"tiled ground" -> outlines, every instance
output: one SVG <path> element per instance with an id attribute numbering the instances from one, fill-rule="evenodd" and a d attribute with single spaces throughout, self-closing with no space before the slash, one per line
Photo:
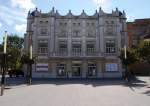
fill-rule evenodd
<path id="1" fill-rule="evenodd" d="M 122 80 L 113 80 L 109 79 L 105 80 L 69 80 L 71 81 L 65 80 L 45 80 L 41 81 L 37 79 L 33 81 L 33 85 L 29 86 L 25 85 L 21 79 L 17 80 L 19 81 L 13 81 L 16 79 L 11 79 L 7 80 L 7 84 L 11 86 L 7 86 L 5 92 L 4 96 L 0 96 L 0 106 L 150 106 L 150 79 L 147 77 L 140 77 L 139 80 L 132 82 L 132 84 L 128 84 Z"/>

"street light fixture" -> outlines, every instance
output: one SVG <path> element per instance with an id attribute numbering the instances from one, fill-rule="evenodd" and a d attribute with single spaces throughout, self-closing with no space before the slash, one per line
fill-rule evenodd
<path id="1" fill-rule="evenodd" d="M 32 37 L 33 31 L 28 31 L 29 37 L 29 64 L 28 62 L 29 70 L 27 80 L 28 80 L 28 84 L 31 85 L 32 81 L 32 68 L 33 60 L 32 47 Z"/>
<path id="2" fill-rule="evenodd" d="M 4 49 L 2 59 L 2 72 L 1 85 L 1 97 L 4 93 L 5 85 L 5 76 L 7 69 L 7 55 L 6 51 L 7 47 L 7 31 L 5 31 L 4 42 Z"/>

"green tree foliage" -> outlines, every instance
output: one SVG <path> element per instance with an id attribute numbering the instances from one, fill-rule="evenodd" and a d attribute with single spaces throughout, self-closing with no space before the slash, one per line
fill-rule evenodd
<path id="1" fill-rule="evenodd" d="M 24 39 L 20 37 L 19 37 L 16 35 L 11 35 L 9 36 L 8 37 L 8 41 L 7 39 L 8 46 L 12 46 L 10 47 L 21 49 L 23 46 Z"/>
<path id="2" fill-rule="evenodd" d="M 137 50 L 135 49 L 127 49 L 126 54 L 127 54 L 127 58 L 125 60 L 125 52 L 123 48 L 121 51 L 120 57 L 119 55 L 120 60 L 121 58 L 122 64 L 126 65 L 130 65 L 133 64 L 138 61 L 138 59 Z"/>
<path id="3" fill-rule="evenodd" d="M 150 64 L 150 40 L 148 41 L 142 41 L 139 46 L 138 51 L 140 59 L 142 62 L 145 62 Z"/>
<path id="4" fill-rule="evenodd" d="M 21 52 L 23 45 L 23 40 L 24 42 L 23 38 L 20 37 L 16 35 L 11 34 L 13 35 L 8 35 L 7 44 L 7 56 L 8 64 L 8 68 L 15 70 L 17 70 L 21 69 L 22 65 L 20 61 L 21 61 Z M 3 52 L 3 42 L 0 47 L 0 51 Z"/>
<path id="5" fill-rule="evenodd" d="M 30 60 L 30 58 L 29 53 L 24 51 L 24 53 L 21 58 L 21 63 L 24 64 L 29 64 L 31 61 L 32 63 L 33 64 L 36 58 L 36 56 L 34 55 L 32 60 Z"/>

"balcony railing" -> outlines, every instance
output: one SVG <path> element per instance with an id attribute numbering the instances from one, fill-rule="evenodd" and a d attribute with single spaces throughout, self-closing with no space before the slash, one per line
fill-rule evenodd
<path id="1" fill-rule="evenodd" d="M 72 56 L 81 56 L 82 55 L 81 48 L 73 48 L 72 51 L 71 55 L 72 53 Z"/>
<path id="2" fill-rule="evenodd" d="M 102 55 L 107 56 L 117 56 L 117 53 L 105 53 Z"/>
<path id="3" fill-rule="evenodd" d="M 54 56 L 67 56 L 68 54 L 68 53 L 64 51 L 65 52 L 56 52 L 55 51 Z"/>
<path id="4" fill-rule="evenodd" d="M 79 52 L 71 52 L 71 54 L 70 54 L 67 52 L 55 52 L 51 53 L 47 54 L 49 53 L 38 53 L 38 56 L 43 56 L 56 57 L 91 57 L 104 56 L 104 57 L 107 56 L 118 56 L 118 54 L 116 53 L 105 53 L 91 52 L 85 52 L 87 53 Z"/>
<path id="5" fill-rule="evenodd" d="M 88 48 L 86 54 L 88 56 L 94 56 L 98 55 L 98 52 L 97 54 L 94 48 Z"/>
<path id="6" fill-rule="evenodd" d="M 46 47 L 42 47 L 38 49 L 38 56 L 48 56 L 48 48 Z"/>

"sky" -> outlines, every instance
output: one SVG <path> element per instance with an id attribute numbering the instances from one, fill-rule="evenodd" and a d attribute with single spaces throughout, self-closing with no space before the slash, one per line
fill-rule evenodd
<path id="1" fill-rule="evenodd" d="M 26 21 L 27 14 L 29 10 L 33 10 L 37 7 L 40 10 L 45 13 L 51 11 L 52 7 L 56 7 L 54 8 L 59 11 L 60 14 L 64 15 L 68 13 L 68 10 L 72 10 L 73 15 L 77 15 L 81 14 L 82 10 L 84 9 L 87 14 L 90 15 L 94 14 L 96 9 L 97 10 L 98 10 L 100 6 L 105 12 L 110 13 L 111 13 L 111 11 L 116 9 L 116 7 L 121 11 L 125 10 L 127 17 L 127 21 L 134 21 L 134 19 L 149 18 L 150 18 L 150 12 L 149 14 L 150 8 L 150 0 L 0 0 L 0 42 L 2 42 L 5 30 L 6 32 L 7 30 L 8 34 L 14 33 L 12 34 L 16 34 L 22 37 L 26 31 Z"/>

